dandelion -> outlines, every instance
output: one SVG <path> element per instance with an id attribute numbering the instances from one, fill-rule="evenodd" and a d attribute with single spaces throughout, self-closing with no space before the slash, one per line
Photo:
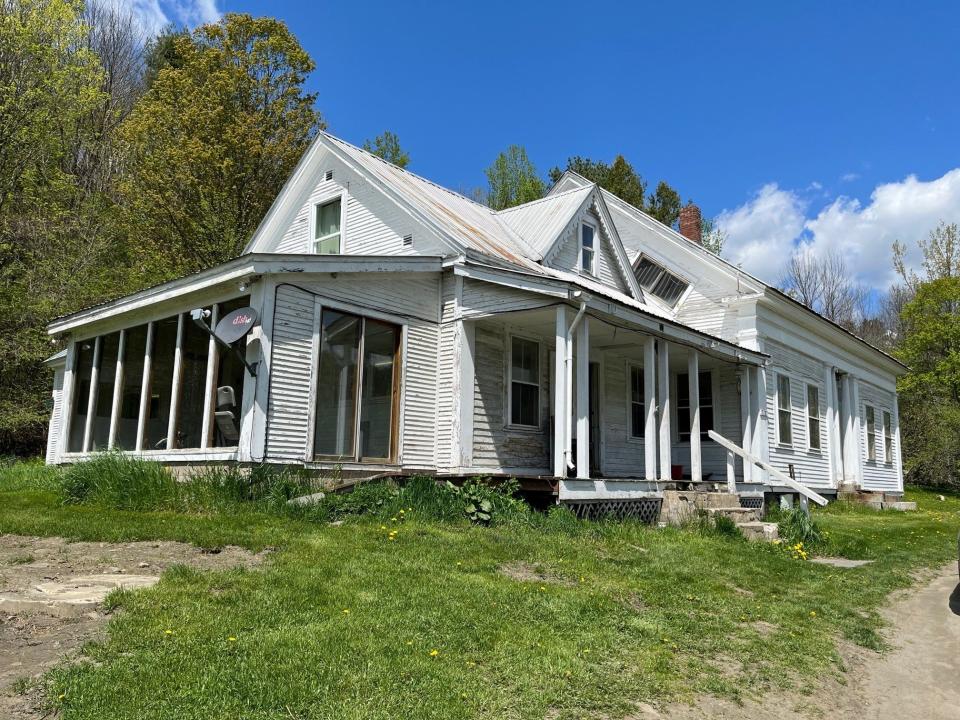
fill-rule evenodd
<path id="1" fill-rule="evenodd" d="M 810 613 L 810 617 L 816 617 L 817 613 L 815 611 L 811 611 Z"/>
<path id="2" fill-rule="evenodd" d="M 65 698 L 65 694 L 61 694 L 58 696 L 58 700 L 63 700 Z"/>
<path id="3" fill-rule="evenodd" d="M 544 586 L 540 586 L 539 589 L 540 592 L 545 592 L 546 588 Z"/>
<path id="4" fill-rule="evenodd" d="M 429 654 L 431 657 L 435 657 L 439 655 L 439 650 L 436 649 L 432 649 Z"/>
<path id="5" fill-rule="evenodd" d="M 585 579 L 582 575 L 580 578 L 580 583 L 584 583 L 585 581 Z"/>
<path id="6" fill-rule="evenodd" d="M 229 642 L 236 642 L 236 637 L 232 636 L 231 636 L 227 638 Z"/>
<path id="7" fill-rule="evenodd" d="M 348 608 L 344 608 L 341 612 L 345 615 L 349 615 L 351 611 Z"/>
<path id="8" fill-rule="evenodd" d="M 413 645 L 413 641 L 407 641 L 406 644 L 407 646 L 411 646 Z"/>
<path id="9" fill-rule="evenodd" d="M 168 629 L 164 631 L 165 636 L 166 635 L 170 635 L 174 634 L 174 631 L 170 629 Z"/>
<path id="10" fill-rule="evenodd" d="M 456 564 L 457 567 L 461 567 L 462 566 L 462 562 L 458 561 Z"/>
<path id="11" fill-rule="evenodd" d="M 387 529 L 385 525 L 381 525 L 380 528 L 380 530 L 385 530 Z"/>

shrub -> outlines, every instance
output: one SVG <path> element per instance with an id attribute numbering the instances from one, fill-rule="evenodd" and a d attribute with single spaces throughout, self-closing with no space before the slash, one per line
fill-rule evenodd
<path id="1" fill-rule="evenodd" d="M 515 496 L 520 484 L 514 479 L 495 485 L 482 478 L 476 477 L 469 480 L 460 487 L 447 483 L 448 490 L 460 500 L 462 511 L 472 522 L 480 524 L 489 524 L 496 518 L 497 522 L 526 516 L 529 511 L 525 502 Z"/>
<path id="2" fill-rule="evenodd" d="M 822 531 L 817 523 L 799 507 L 795 507 L 788 510 L 783 510 L 777 515 L 777 519 L 780 538 L 789 543 L 799 543 L 808 547 L 822 543 L 824 539 Z"/>

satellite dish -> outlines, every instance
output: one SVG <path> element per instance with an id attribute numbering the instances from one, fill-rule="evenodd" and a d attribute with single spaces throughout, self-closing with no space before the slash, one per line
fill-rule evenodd
<path id="1" fill-rule="evenodd" d="M 226 315 L 218 322 L 214 333 L 218 340 L 229 345 L 244 337 L 256 324 L 258 317 L 257 311 L 249 306 L 232 311 Z"/>

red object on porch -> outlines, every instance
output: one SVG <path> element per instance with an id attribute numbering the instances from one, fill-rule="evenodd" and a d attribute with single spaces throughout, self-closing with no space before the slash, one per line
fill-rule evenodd
<path id="1" fill-rule="evenodd" d="M 683 465 L 675 465 L 671 464 L 671 480 L 679 480 L 683 479 Z"/>

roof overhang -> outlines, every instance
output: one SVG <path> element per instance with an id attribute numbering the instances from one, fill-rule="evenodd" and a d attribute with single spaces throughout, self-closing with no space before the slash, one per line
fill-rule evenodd
<path id="1" fill-rule="evenodd" d="M 176 298 L 247 281 L 266 275 L 333 273 L 394 272 L 439 272 L 442 268 L 442 260 L 438 257 L 319 255 L 307 254 L 268 254 L 254 253 L 235 258 L 227 262 L 188 276 L 169 281 L 117 299 L 106 302 L 54 319 L 47 327 L 47 333 L 57 335 L 116 316 L 144 309 Z"/>

